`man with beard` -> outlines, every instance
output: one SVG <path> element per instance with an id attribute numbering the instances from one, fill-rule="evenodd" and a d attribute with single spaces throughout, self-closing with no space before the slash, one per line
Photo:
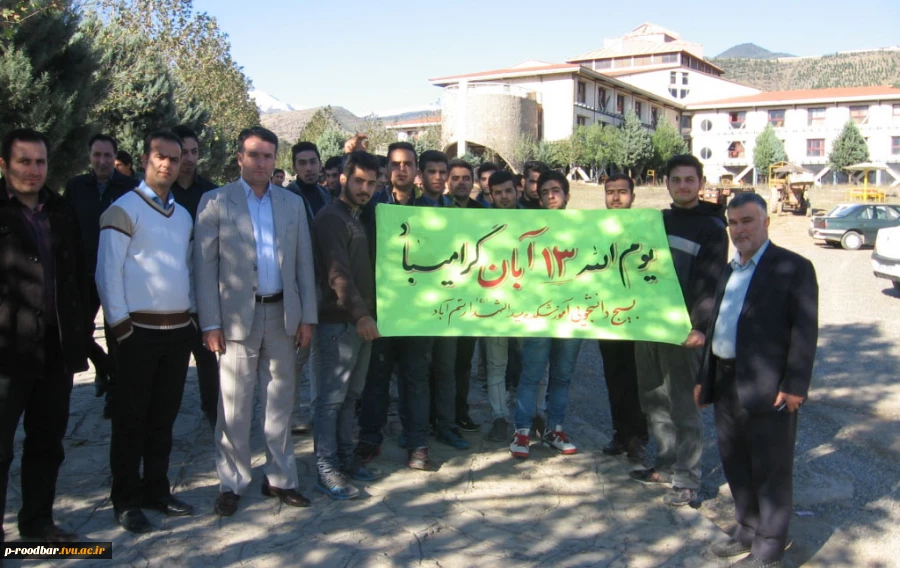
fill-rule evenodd
<path id="1" fill-rule="evenodd" d="M 539 193 L 537 183 L 538 178 L 543 172 L 548 170 L 547 166 L 541 162 L 537 161 L 529 161 L 525 163 L 523 170 L 524 178 L 524 190 L 520 199 L 520 203 L 524 209 L 530 209 L 534 210 L 542 208 L 542 199 Z"/>

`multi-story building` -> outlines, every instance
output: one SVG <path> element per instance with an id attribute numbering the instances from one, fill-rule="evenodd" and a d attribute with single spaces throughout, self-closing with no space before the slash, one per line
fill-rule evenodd
<path id="1" fill-rule="evenodd" d="M 842 181 L 847 178 L 840 172 L 832 172 L 827 164 L 833 143 L 848 121 L 854 122 L 867 142 L 871 162 L 883 163 L 887 169 L 874 172 L 876 183 L 900 184 L 900 88 L 878 86 L 788 91 L 764 92 L 753 95 L 689 104 L 685 110 L 690 119 L 689 132 L 693 152 L 714 172 L 733 174 L 735 181 L 754 182 L 754 173 L 764 176 L 765 172 L 754 172 L 753 155 L 756 138 L 770 123 L 784 144 L 789 161 L 813 171 L 818 182 Z"/>

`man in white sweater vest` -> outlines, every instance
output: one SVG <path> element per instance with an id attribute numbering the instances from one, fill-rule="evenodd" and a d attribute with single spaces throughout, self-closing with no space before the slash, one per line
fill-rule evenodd
<path id="1" fill-rule="evenodd" d="M 105 316 L 119 345 L 117 356 L 117 389 L 112 411 L 112 430 L 110 454 L 112 481 L 111 497 L 117 521 L 124 529 L 138 533 L 151 531 L 152 527 L 141 508 L 150 508 L 172 516 L 191 515 L 194 508 L 171 495 L 167 475 L 172 439 L 172 428 L 180 406 L 189 360 L 191 341 L 196 328 L 191 316 L 195 311 L 192 282 L 192 217 L 184 208 L 175 203 L 170 188 L 177 178 L 182 150 L 180 138 L 168 131 L 155 131 L 145 139 L 142 160 L 146 175 L 140 185 L 117 200 L 102 214 L 96 281 Z"/>

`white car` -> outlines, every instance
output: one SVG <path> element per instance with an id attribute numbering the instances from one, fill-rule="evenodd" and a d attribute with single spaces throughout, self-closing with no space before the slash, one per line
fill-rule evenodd
<path id="1" fill-rule="evenodd" d="M 890 228 L 883 228 L 878 231 L 872 256 L 872 264 L 875 277 L 891 280 L 895 289 L 900 290 L 900 227 L 892 227 Z"/>

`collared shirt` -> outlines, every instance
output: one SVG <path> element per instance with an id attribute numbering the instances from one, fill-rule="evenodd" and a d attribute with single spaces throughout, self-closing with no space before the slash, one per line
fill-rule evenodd
<path id="1" fill-rule="evenodd" d="M 239 178 L 245 191 L 256 243 L 257 267 L 257 289 L 256 294 L 264 296 L 278 293 L 283 291 L 283 284 L 281 270 L 278 260 L 272 199 L 272 185 L 270 184 L 262 198 L 257 197 L 252 189 L 243 178 Z"/>
<path id="2" fill-rule="evenodd" d="M 167 194 L 166 201 L 164 202 L 153 189 L 148 186 L 145 181 L 142 180 L 136 189 L 149 199 L 153 201 L 163 209 L 167 211 L 174 207 L 175 202 L 173 193 L 170 190 Z"/>
<path id="3" fill-rule="evenodd" d="M 767 248 L 769 243 L 768 239 L 746 264 L 741 264 L 740 252 L 737 252 L 731 262 L 732 272 L 727 282 L 714 328 L 712 342 L 712 351 L 715 356 L 725 359 L 732 359 L 736 358 L 737 327 L 744 301 L 753 275 L 761 257 Z"/>
<path id="4" fill-rule="evenodd" d="M 56 325 L 55 270 L 55 261 L 52 249 L 52 234 L 48 212 L 43 211 L 47 196 L 43 189 L 39 194 L 39 202 L 34 210 L 20 202 L 11 189 L 7 188 L 7 195 L 12 203 L 17 205 L 16 209 L 38 251 L 37 261 L 41 264 L 44 273 L 43 278 L 44 314 L 45 322 Z"/>

